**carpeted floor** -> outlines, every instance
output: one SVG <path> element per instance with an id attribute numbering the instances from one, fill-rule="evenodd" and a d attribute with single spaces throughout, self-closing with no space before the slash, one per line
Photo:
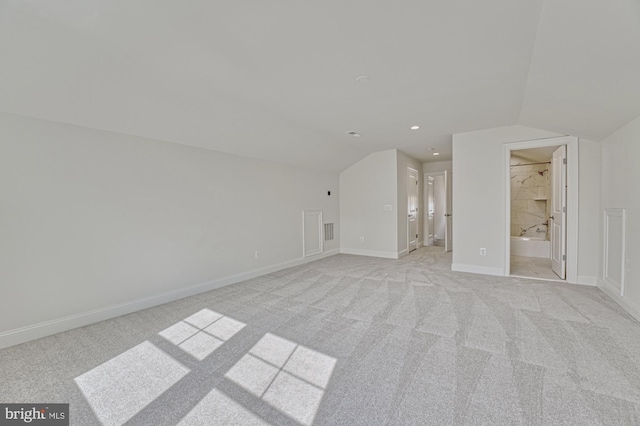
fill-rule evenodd
<path id="1" fill-rule="evenodd" d="M 439 248 L 423 248 L 398 261 L 345 255 L 339 255 L 150 309 L 6 349 L 0 351 L 0 402 L 69 402 L 71 409 L 71 424 L 212 425 L 223 424 L 320 425 L 577 424 L 640 424 L 640 324 L 596 288 L 550 282 L 450 272 L 451 257 Z"/>

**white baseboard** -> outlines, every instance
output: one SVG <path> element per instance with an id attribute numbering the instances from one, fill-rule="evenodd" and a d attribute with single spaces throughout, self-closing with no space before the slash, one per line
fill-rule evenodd
<path id="1" fill-rule="evenodd" d="M 405 256 L 409 253 L 408 249 L 405 249 L 403 250 L 399 252 L 398 251 L 397 257 L 398 259 Z"/>
<path id="2" fill-rule="evenodd" d="M 339 253 L 348 254 L 359 255 L 363 256 L 376 257 L 392 259 L 398 259 L 398 253 L 391 252 L 387 252 L 368 250 L 341 248 Z"/>
<path id="3" fill-rule="evenodd" d="M 640 306 L 626 298 L 620 296 L 618 290 L 613 287 L 605 281 L 601 279 L 597 279 L 597 284 L 598 288 L 602 291 L 619 305 L 627 312 L 631 315 L 637 320 L 640 321 Z"/>
<path id="4" fill-rule="evenodd" d="M 578 276 L 577 280 L 577 284 L 589 286 L 598 286 L 598 281 L 596 277 L 584 276 Z"/>
<path id="5" fill-rule="evenodd" d="M 452 271 L 474 273 L 486 275 L 505 276 L 503 268 L 496 268 L 473 265 L 455 264 L 455 263 L 451 265 Z"/>
<path id="6" fill-rule="evenodd" d="M 271 273 L 325 258 L 340 253 L 339 249 L 335 249 L 305 258 L 300 258 L 206 282 L 149 297 L 104 308 L 96 309 L 15 329 L 0 333 L 0 349 L 15 345 L 98 322 L 174 301 Z"/>

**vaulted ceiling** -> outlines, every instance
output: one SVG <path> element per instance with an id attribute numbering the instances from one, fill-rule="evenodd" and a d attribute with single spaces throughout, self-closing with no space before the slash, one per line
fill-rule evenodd
<path id="1" fill-rule="evenodd" d="M 636 0 L 452 0 L 446 1 L 424 0 L 242 0 L 141 0 L 122 2 L 103 0 L 0 0 L 0 111 L 134 135 L 318 169 L 339 171 L 372 152 L 395 147 L 423 161 L 451 159 L 451 134 L 515 123 L 599 141 L 640 114 L 640 2 Z M 346 134 L 348 130 L 362 134 L 358 139 Z M 355 81 L 361 75 L 369 76 L 365 83 Z M 433 158 L 430 147 L 442 154 Z"/>

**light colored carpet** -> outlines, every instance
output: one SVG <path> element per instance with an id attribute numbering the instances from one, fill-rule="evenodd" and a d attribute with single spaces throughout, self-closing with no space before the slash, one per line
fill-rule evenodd
<path id="1" fill-rule="evenodd" d="M 422 248 L 398 261 L 345 255 L 336 256 L 153 308 L 0 351 L 0 393 L 2 402 L 70 402 L 71 424 L 188 425 L 247 424 L 264 425 L 505 424 L 554 424 L 640 424 L 640 324 L 597 289 L 560 283 L 450 272 L 451 257 L 437 247 Z"/>

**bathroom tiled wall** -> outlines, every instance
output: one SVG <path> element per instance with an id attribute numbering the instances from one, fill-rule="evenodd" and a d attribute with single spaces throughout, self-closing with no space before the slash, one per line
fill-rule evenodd
<path id="1" fill-rule="evenodd" d="M 530 162 L 513 157 L 511 168 L 511 236 L 518 236 L 535 237 L 548 239 L 548 218 L 550 214 L 550 202 L 551 164 L 545 164 L 525 165 Z"/>

